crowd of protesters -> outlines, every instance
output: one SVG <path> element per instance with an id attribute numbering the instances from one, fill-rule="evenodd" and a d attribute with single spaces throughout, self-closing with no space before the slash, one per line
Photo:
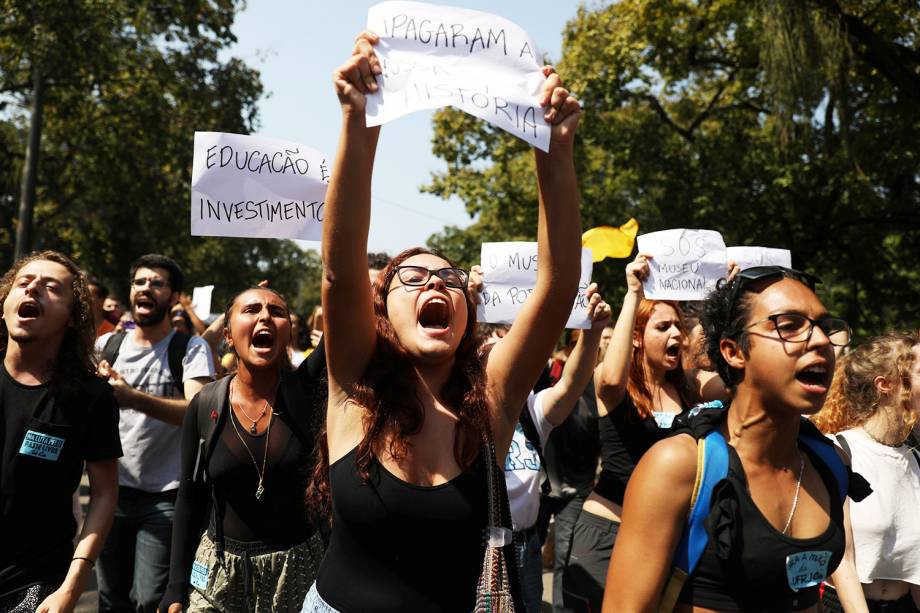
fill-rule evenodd
<path id="1" fill-rule="evenodd" d="M 920 335 L 902 330 L 853 344 L 849 325 L 826 310 L 811 274 L 775 266 L 730 269 L 702 304 L 647 300 L 642 293 L 650 258 L 640 253 L 625 269 L 625 296 L 614 325 L 600 287 L 587 287 L 589 327 L 556 352 L 579 280 L 581 233 L 573 151 L 580 107 L 550 66 L 540 96 L 551 131 L 550 152 L 534 151 L 539 210 L 536 232 L 540 265 L 534 290 L 510 327 L 476 325 L 476 302 L 482 271 L 461 269 L 439 251 L 413 247 L 390 259 L 366 252 L 378 127 L 365 126 L 365 95 L 377 88 L 376 36 L 365 32 L 333 79 L 344 117 L 324 218 L 322 303 L 305 319 L 266 281 L 240 289 L 214 322 L 202 321 L 186 293 L 181 265 L 165 255 L 147 254 L 130 265 L 126 306 L 63 253 L 37 252 L 17 262 L 0 281 L 0 395 L 0 611 L 71 611 L 95 570 L 100 611 L 350 611 L 541 611 L 543 562 L 553 569 L 552 610 L 581 612 L 698 611 L 919 611 L 920 601 L 920 458 L 912 435 L 920 405 Z M 85 471 L 90 486 L 86 518 L 74 513 L 74 496 Z"/>

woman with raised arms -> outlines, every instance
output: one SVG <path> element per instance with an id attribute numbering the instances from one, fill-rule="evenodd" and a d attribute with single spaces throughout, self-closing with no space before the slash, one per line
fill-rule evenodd
<path id="1" fill-rule="evenodd" d="M 580 260 L 580 224 L 572 144 L 580 109 L 551 67 L 544 68 L 545 84 L 540 97 L 551 132 L 549 153 L 535 152 L 539 192 L 538 251 L 540 264 L 536 287 L 507 335 L 495 345 L 485 365 L 477 356 L 474 302 L 466 290 L 468 274 L 437 253 L 420 247 L 397 254 L 371 288 L 366 271 L 366 249 L 370 216 L 371 178 L 379 130 L 365 125 L 365 95 L 378 89 L 374 77 L 382 72 L 373 48 L 379 39 L 368 31 L 359 36 L 351 58 L 334 72 L 334 84 L 343 112 L 339 149 L 327 196 L 323 233 L 324 272 L 322 289 L 329 388 L 327 416 L 328 474 L 333 513 L 331 541 L 316 581 L 304 605 L 304 611 L 472 611 L 484 557 L 490 493 L 487 477 L 490 445 L 499 465 L 503 464 L 520 411 L 570 313 L 577 288 Z M 515 607 L 522 612 L 519 595 L 515 592 Z"/>
<path id="2" fill-rule="evenodd" d="M 594 489 L 586 500 L 574 527 L 566 567 L 563 574 L 563 596 L 566 607 L 577 613 L 599 611 L 603 599 L 608 564 L 619 527 L 626 486 L 639 459 L 653 444 L 669 435 L 674 418 L 698 401 L 719 399 L 726 394 L 715 373 L 684 368 L 682 361 L 687 332 L 677 302 L 644 299 L 643 281 L 649 273 L 648 256 L 641 254 L 626 268 L 627 291 L 605 356 L 595 375 L 602 470 Z"/>

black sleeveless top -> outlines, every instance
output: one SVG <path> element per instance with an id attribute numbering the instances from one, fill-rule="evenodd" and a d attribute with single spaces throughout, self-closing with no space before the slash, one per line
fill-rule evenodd
<path id="1" fill-rule="evenodd" d="M 827 489 L 830 499 L 830 520 L 827 530 L 814 538 L 798 539 L 784 535 L 770 524 L 751 499 L 741 461 L 733 447 L 729 446 L 729 476 L 717 484 L 713 491 L 711 512 L 706 521 L 709 542 L 696 568 L 685 584 L 679 598 L 680 602 L 722 611 L 784 612 L 801 610 L 814 606 L 819 598 L 819 582 L 836 570 L 844 554 L 845 540 L 842 504 L 838 495 L 838 486 L 829 468 L 803 444 L 799 449 L 808 455 Z"/>
<path id="2" fill-rule="evenodd" d="M 367 484 L 356 470 L 354 449 L 330 466 L 330 481 L 333 504 L 333 516 L 331 540 L 317 577 L 317 591 L 331 606 L 344 612 L 438 612 L 455 611 L 467 613 L 473 609 L 478 581 L 485 551 L 484 530 L 488 521 L 488 495 L 484 455 L 480 454 L 472 467 L 447 483 L 430 487 L 413 485 L 397 478 L 375 460 L 370 469 L 370 480 Z"/>
<path id="3" fill-rule="evenodd" d="M 598 425 L 600 441 L 602 470 L 594 489 L 595 493 L 620 505 L 623 504 L 627 483 L 642 456 L 655 443 L 669 436 L 672 428 L 666 421 L 678 415 L 667 414 L 660 426 L 654 417 L 643 418 L 639 417 L 628 392 L 619 405 L 605 416 L 599 418 Z"/>

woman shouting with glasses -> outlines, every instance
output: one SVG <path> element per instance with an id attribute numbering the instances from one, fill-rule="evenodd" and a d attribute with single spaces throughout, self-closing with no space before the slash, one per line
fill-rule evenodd
<path id="1" fill-rule="evenodd" d="M 848 345 L 851 331 L 845 321 L 830 316 L 814 292 L 814 277 L 779 267 L 757 267 L 740 272 L 731 282 L 722 282 L 705 303 L 703 317 L 707 354 L 732 396 L 729 408 L 702 409 L 696 416 L 679 418 L 675 435 L 653 446 L 639 463 L 626 491 L 622 524 L 609 567 L 604 612 L 666 610 L 685 612 L 738 611 L 817 611 L 819 584 L 832 573 L 847 611 L 866 610 L 855 572 L 845 497 L 860 499 L 867 493 L 845 464 L 845 457 L 803 417 L 817 412 L 824 403 L 834 371 L 834 345 Z M 715 449 L 723 450 L 721 469 L 717 468 Z"/>
<path id="2" fill-rule="evenodd" d="M 352 57 L 335 72 L 334 81 L 343 114 L 339 149 L 327 196 L 323 232 L 323 303 L 329 390 L 327 415 L 328 471 L 318 476 L 328 480 L 332 501 L 332 535 L 315 584 L 304 604 L 304 611 L 470 611 L 486 600 L 493 611 L 512 610 L 523 611 L 518 591 L 507 585 L 507 573 L 514 574 L 514 557 L 501 560 L 500 547 L 510 550 L 510 526 L 501 470 L 522 406 L 542 370 L 569 315 L 577 289 L 580 260 L 580 222 L 573 158 L 574 135 L 580 109 L 550 66 L 543 69 L 545 80 L 539 99 L 551 131 L 549 153 L 535 152 L 539 200 L 537 236 L 540 266 L 536 286 L 507 335 L 494 346 L 485 365 L 478 355 L 475 303 L 466 290 L 467 274 L 439 253 L 421 247 L 396 255 L 370 288 L 365 266 L 370 215 L 371 177 L 380 127 L 366 127 L 365 95 L 375 91 L 381 67 L 373 48 L 379 37 L 366 32 L 358 37 Z M 503 507 L 501 521 L 494 519 L 495 507 Z"/>

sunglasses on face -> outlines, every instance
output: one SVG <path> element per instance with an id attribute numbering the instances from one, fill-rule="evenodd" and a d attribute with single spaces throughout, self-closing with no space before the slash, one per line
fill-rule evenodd
<path id="1" fill-rule="evenodd" d="M 851 339 L 851 330 L 847 322 L 843 319 L 831 317 L 825 317 L 815 320 L 801 314 L 793 313 L 779 313 L 747 325 L 745 329 L 770 321 L 773 325 L 780 339 L 787 342 L 802 343 L 809 342 L 816 326 L 820 328 L 832 346 L 842 347 L 848 345 Z"/>
<path id="2" fill-rule="evenodd" d="M 403 285 L 412 287 L 423 286 L 428 283 L 429 279 L 433 276 L 440 278 L 448 288 L 465 289 L 467 285 L 468 277 L 468 272 L 462 269 L 449 267 L 435 270 L 420 266 L 397 266 L 395 269 L 397 277 Z"/>
<path id="3" fill-rule="evenodd" d="M 143 277 L 138 277 L 131 281 L 132 287 L 139 288 L 149 285 L 153 289 L 157 290 L 165 288 L 168 285 L 166 281 L 157 278 Z"/>

